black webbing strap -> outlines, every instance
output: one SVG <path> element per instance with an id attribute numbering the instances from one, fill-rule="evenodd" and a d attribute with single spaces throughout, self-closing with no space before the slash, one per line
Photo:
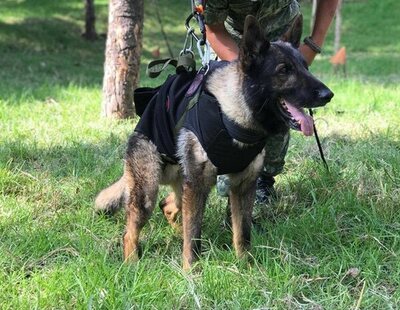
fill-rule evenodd
<path id="1" fill-rule="evenodd" d="M 314 121 L 313 123 L 313 129 L 316 140 L 320 154 L 322 160 L 328 172 L 329 172 L 329 167 L 325 158 L 322 147 L 317 131 L 317 129 Z M 313 113 L 312 109 L 309 109 L 310 116 L 313 118 Z"/>
<path id="2" fill-rule="evenodd" d="M 239 125 L 235 122 L 229 118 L 227 117 L 225 113 L 222 113 L 222 121 L 227 131 L 232 138 L 240 142 L 247 144 L 265 143 L 266 139 L 266 135 L 258 132 L 254 130 L 245 128 Z"/>

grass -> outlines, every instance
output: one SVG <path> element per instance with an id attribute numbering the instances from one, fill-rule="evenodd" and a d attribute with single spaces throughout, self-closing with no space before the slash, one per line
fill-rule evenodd
<path id="1" fill-rule="evenodd" d="M 327 107 L 317 112 L 316 119 L 331 172 L 327 173 L 321 164 L 314 141 L 293 133 L 285 173 L 277 177 L 278 202 L 265 210 L 265 219 L 253 231 L 252 263 L 247 265 L 234 258 L 230 231 L 221 228 L 226 201 L 213 192 L 205 216 L 203 243 L 204 251 L 196 273 L 186 274 L 181 271 L 181 240 L 157 210 L 143 233 L 143 258 L 135 265 L 122 264 L 121 237 L 124 227 L 123 212 L 113 218 L 97 217 L 92 210 L 93 198 L 99 190 L 121 175 L 125 141 L 136 121 L 115 122 L 100 118 L 101 89 L 104 39 L 89 43 L 80 38 L 82 23 L 82 1 L 24 0 L 2 2 L 2 14 L 0 18 L 0 241 L 0 309 L 127 309 L 131 308 L 184 309 L 394 309 L 400 308 L 400 215 L 398 211 L 400 196 L 399 63 L 400 47 L 395 35 L 398 31 L 398 1 L 345 1 L 343 14 L 344 24 L 343 41 L 348 50 L 348 77 L 333 76 L 327 59 L 332 50 L 332 33 L 328 36 L 325 55 L 316 59 L 313 69 L 335 92 L 335 98 Z M 176 1 L 160 0 L 164 24 L 175 53 L 179 52 L 184 38 L 183 17 L 188 9 Z M 142 85 L 155 84 L 160 81 L 149 81 L 144 75 L 145 64 L 151 59 L 151 50 L 160 45 L 162 56 L 168 56 L 154 13 L 154 2 L 146 2 Z M 106 32 L 107 0 L 96 1 L 99 32 Z"/>

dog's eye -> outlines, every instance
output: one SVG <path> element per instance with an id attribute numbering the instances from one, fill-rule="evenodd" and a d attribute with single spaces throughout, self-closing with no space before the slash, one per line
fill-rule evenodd
<path id="1" fill-rule="evenodd" d="M 278 74 L 288 74 L 291 70 L 292 68 L 287 64 L 280 64 L 276 67 L 276 71 L 274 71 Z"/>

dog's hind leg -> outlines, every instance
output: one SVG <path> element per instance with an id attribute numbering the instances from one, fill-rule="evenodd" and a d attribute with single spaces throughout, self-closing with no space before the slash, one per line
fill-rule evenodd
<path id="1" fill-rule="evenodd" d="M 155 146 L 152 143 L 140 136 L 133 135 L 128 142 L 128 148 L 125 163 L 125 168 L 124 177 L 126 184 L 126 230 L 123 238 L 124 250 L 124 257 L 125 261 L 136 261 L 139 257 L 139 234 L 153 212 L 156 201 L 161 172 L 161 161 Z"/>

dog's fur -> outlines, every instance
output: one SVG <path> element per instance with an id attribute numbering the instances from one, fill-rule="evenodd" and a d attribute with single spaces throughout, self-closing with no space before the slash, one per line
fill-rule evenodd
<path id="1" fill-rule="evenodd" d="M 127 224 L 123 240 L 125 260 L 138 260 L 138 247 L 140 231 L 148 220 L 155 206 L 159 184 L 171 184 L 175 193 L 176 209 L 164 212 L 170 223 L 174 225 L 178 211 L 182 210 L 183 234 L 183 267 L 188 270 L 200 252 L 200 243 L 202 219 L 208 193 L 216 181 L 217 169 L 211 162 L 195 135 L 190 131 L 183 128 L 178 135 L 176 151 L 179 159 L 179 165 L 163 164 L 161 157 L 155 145 L 141 134 L 135 133 L 129 138 L 125 160 L 124 174 L 121 179 L 101 192 L 96 199 L 96 209 L 102 211 L 115 211 L 121 203 L 125 201 Z M 328 88 L 308 72 L 307 66 L 299 52 L 287 43 L 281 42 L 270 43 L 265 40 L 259 25 L 254 17 L 247 17 L 245 25 L 245 30 L 239 60 L 231 63 L 210 73 L 205 84 L 206 90 L 215 96 L 226 116 L 241 126 L 262 133 L 272 134 L 289 130 L 287 121 L 279 115 L 279 106 L 283 99 L 293 102 L 299 107 L 313 107 L 325 105 L 333 95 Z M 252 208 L 255 196 L 256 180 L 263 165 L 264 151 L 257 155 L 244 171 L 229 175 L 231 187 L 230 192 L 230 199 L 232 218 L 233 242 L 236 253 L 239 257 L 243 256 L 250 247 L 250 236 L 252 220 Z M 241 146 L 246 149 L 246 143 Z"/>

